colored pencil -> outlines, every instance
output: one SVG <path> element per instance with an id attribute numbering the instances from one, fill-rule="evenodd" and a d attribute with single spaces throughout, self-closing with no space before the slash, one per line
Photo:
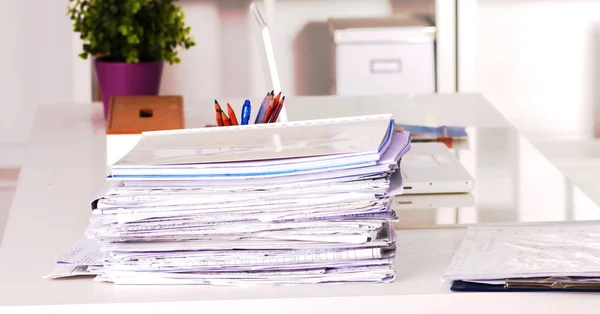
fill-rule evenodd
<path id="1" fill-rule="evenodd" d="M 280 95 L 281 97 L 281 92 L 279 92 L 273 99 L 273 100 L 270 105 L 264 120 L 263 123 L 270 123 L 271 117 L 279 103 Z"/>
<path id="2" fill-rule="evenodd" d="M 227 108 L 231 125 L 239 125 L 237 118 L 234 111 L 231 107 L 229 103 L 227 103 Z"/>
<path id="3" fill-rule="evenodd" d="M 285 96 L 283 96 L 279 102 L 279 103 L 275 110 L 269 123 L 275 123 L 277 120 L 281 110 L 282 110 L 283 105 L 285 98 Z"/>
<path id="4" fill-rule="evenodd" d="M 231 123 L 229 119 L 223 110 L 220 111 L 222 118 L 223 122 L 223 126 L 231 126 Z"/>
<path id="5" fill-rule="evenodd" d="M 281 92 L 278 92 L 274 99 L 273 97 L 273 106 L 270 111 L 270 115 L 264 118 L 266 119 L 265 123 L 271 123 L 271 119 L 276 110 L 279 105 L 279 99 L 281 96 Z"/>
<path id="6" fill-rule="evenodd" d="M 223 123 L 221 112 L 222 111 L 220 105 L 219 105 L 217 100 L 215 100 L 214 103 L 215 103 L 216 119 L 217 126 L 223 126 L 224 121 Z"/>

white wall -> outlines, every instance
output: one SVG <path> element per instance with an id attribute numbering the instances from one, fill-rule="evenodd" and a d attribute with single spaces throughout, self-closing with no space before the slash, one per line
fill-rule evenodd
<path id="1" fill-rule="evenodd" d="M 186 101 L 195 99 L 218 96 L 233 97 L 260 96 L 269 88 L 263 78 L 263 68 L 260 60 L 254 19 L 249 13 L 245 4 L 237 5 L 232 1 L 225 1 L 219 5 L 205 1 L 189 1 L 180 3 L 186 13 L 186 21 L 192 28 L 192 32 L 198 43 L 196 47 L 181 53 L 182 64 L 166 68 L 161 88 L 162 94 L 182 94 L 186 96 Z M 392 11 L 388 0 L 329 0 L 327 1 L 276 1 L 275 27 L 272 31 L 272 37 L 283 89 L 287 95 L 295 95 L 295 43 L 299 31 L 310 21 L 325 21 L 331 17 L 354 17 L 387 15 Z M 261 12 L 266 13 L 263 6 Z"/>
<path id="2" fill-rule="evenodd" d="M 545 134 L 573 136 L 592 136 L 594 127 L 594 116 L 600 100 L 595 91 L 600 88 L 600 43 L 600 1 L 594 0 L 478 0 L 476 7 L 477 19 L 469 27 L 475 26 L 476 51 L 474 67 L 474 77 L 466 80 L 467 84 L 462 86 L 462 90 L 478 90 L 523 130 L 532 134 Z M 472 59 L 462 55 L 460 63 L 467 63 Z"/>
<path id="3" fill-rule="evenodd" d="M 223 74 L 221 70 L 221 32 L 219 10 L 213 2 L 190 2 L 182 3 L 186 14 L 186 23 L 190 26 L 197 45 L 189 50 L 180 52 L 181 64 L 165 67 L 161 84 L 161 94 L 184 94 L 186 102 L 196 98 L 214 97 L 215 94 L 220 94 Z"/>
<path id="4" fill-rule="evenodd" d="M 19 71 L 21 59 L 20 54 L 21 50 L 19 45 L 20 41 L 20 35 L 19 28 L 14 26 L 20 24 L 20 5 L 18 1 L 0 1 L 0 38 L 2 38 L 2 47 L 0 50 L 0 61 L 2 65 L 2 69 L 0 72 L 0 95 L 2 95 L 0 109 L 2 111 L 0 115 L 0 142 L 16 142 L 22 140 L 23 135 L 17 133 L 20 128 L 17 118 L 22 117 L 20 102 L 20 84 L 19 76 L 16 75 Z"/>
<path id="5" fill-rule="evenodd" d="M 273 35 L 274 48 L 278 64 L 278 68 L 281 78 L 282 88 L 288 95 L 294 95 L 296 91 L 295 81 L 296 77 L 295 56 L 295 40 L 302 28 L 309 22 L 313 22 L 317 21 L 324 22 L 331 18 L 383 16 L 391 14 L 391 6 L 387 0 L 369 0 L 368 3 L 363 0 L 330 0 L 328 1 L 283 1 L 277 2 L 277 13 L 275 19 L 275 25 L 277 26 L 273 31 Z"/>
<path id="6" fill-rule="evenodd" d="M 0 96 L 2 94 L 0 122 L 0 147 L 26 143 L 31 127 L 37 105 L 48 104 L 82 102 L 90 98 L 90 87 L 86 80 L 89 75 L 89 63 L 75 58 L 74 44 L 71 22 L 66 15 L 67 1 L 30 0 L 26 1 L 12 0 L 2 0 L 0 4 L 0 38 L 2 38 L 2 49 L 0 49 L 0 59 L 2 63 L 0 74 Z"/>

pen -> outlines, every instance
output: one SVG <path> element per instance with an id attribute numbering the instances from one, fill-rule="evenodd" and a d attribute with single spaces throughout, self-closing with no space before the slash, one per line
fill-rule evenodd
<path id="1" fill-rule="evenodd" d="M 267 113 L 265 116 L 263 123 L 269 123 L 271 119 L 271 117 L 279 103 L 279 99 L 281 95 L 281 92 L 279 92 L 272 100 L 269 105 Z"/>
<path id="2" fill-rule="evenodd" d="M 237 118 L 234 111 L 231 107 L 229 103 L 227 103 L 227 108 L 231 125 L 239 125 Z"/>
<path id="3" fill-rule="evenodd" d="M 261 104 L 255 120 L 255 124 L 262 123 L 264 119 L 268 109 L 268 107 L 273 96 L 274 92 L 272 91 L 266 95 Z"/>
<path id="4" fill-rule="evenodd" d="M 223 126 L 223 122 L 221 113 L 221 109 L 219 105 L 217 100 L 215 98 L 215 102 L 216 120 L 217 126 Z"/>
<path id="5" fill-rule="evenodd" d="M 231 126 L 231 122 L 223 110 L 220 110 L 221 115 L 223 123 L 223 126 Z"/>
<path id="6" fill-rule="evenodd" d="M 241 119 L 242 119 L 241 124 L 243 125 L 247 125 L 249 121 L 251 112 L 251 105 L 249 100 L 245 100 L 245 101 L 242 108 Z"/>

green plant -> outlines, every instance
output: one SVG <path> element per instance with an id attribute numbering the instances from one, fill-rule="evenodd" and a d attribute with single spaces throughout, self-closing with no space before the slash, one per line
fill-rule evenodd
<path id="1" fill-rule="evenodd" d="M 74 31 L 80 33 L 80 38 L 84 41 L 83 52 L 79 56 L 85 60 L 90 55 L 105 61 L 133 63 L 164 60 L 171 64 L 180 62 L 176 48 L 181 47 L 187 49 L 195 45 L 194 39 L 190 35 L 190 27 L 186 26 L 184 20 L 184 13 L 181 8 L 175 5 L 176 0 L 69 0 L 68 15 L 73 22 Z"/>

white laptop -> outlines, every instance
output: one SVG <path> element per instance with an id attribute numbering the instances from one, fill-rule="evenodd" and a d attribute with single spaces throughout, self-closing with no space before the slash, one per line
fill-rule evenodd
<path id="1" fill-rule="evenodd" d="M 448 208 L 452 208 L 471 207 L 475 205 L 475 201 L 474 196 L 470 193 L 447 193 L 443 194 L 421 194 L 401 195 L 401 197 L 395 197 L 391 207 L 395 210 L 429 209 Z"/>
<path id="2" fill-rule="evenodd" d="M 429 143 L 412 143 L 410 151 L 402 158 L 400 166 L 400 172 L 395 174 L 392 178 L 392 181 L 401 180 L 403 189 L 402 194 L 427 194 L 450 193 L 466 193 L 472 190 L 474 181 L 472 177 L 459 161 L 455 158 L 447 147 L 442 143 L 431 142 Z"/>
<path id="3" fill-rule="evenodd" d="M 262 68 L 265 76 L 267 87 L 269 84 L 276 94 L 281 91 L 281 86 L 280 77 L 277 68 L 274 51 L 272 43 L 270 30 L 266 21 L 261 13 L 257 3 L 252 2 L 249 7 L 251 12 L 254 17 L 256 24 L 256 32 L 257 42 L 259 46 L 261 63 Z M 288 120 L 285 106 L 283 106 L 278 119 L 281 122 L 287 122 Z"/>

